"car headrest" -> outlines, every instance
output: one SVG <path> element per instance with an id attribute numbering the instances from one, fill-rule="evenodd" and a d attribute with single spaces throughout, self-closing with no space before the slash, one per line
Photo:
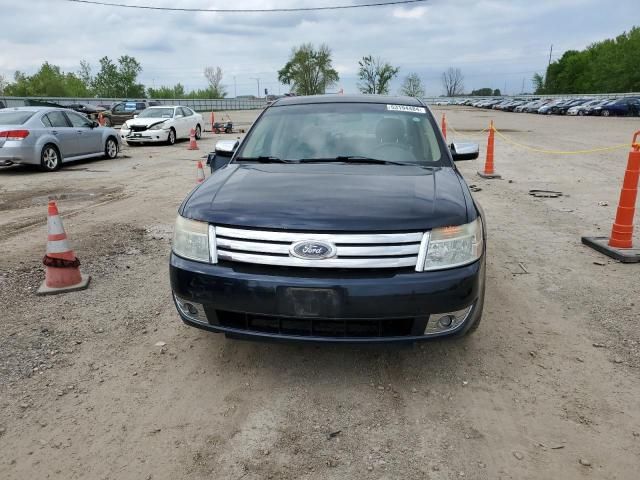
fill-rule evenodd
<path id="1" fill-rule="evenodd" d="M 384 118 L 378 122 L 376 129 L 376 138 L 382 143 L 398 143 L 404 140 L 405 136 L 405 127 L 402 120 L 395 118 Z"/>

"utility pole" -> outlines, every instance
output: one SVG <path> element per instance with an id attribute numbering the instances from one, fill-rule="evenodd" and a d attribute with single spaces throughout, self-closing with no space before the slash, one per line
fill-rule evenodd
<path id="1" fill-rule="evenodd" d="M 552 57 L 553 48 L 553 44 L 551 44 L 550 49 L 549 55 L 548 66 L 550 65 Z"/>
<path id="2" fill-rule="evenodd" d="M 260 98 L 260 78 L 252 77 L 249 78 L 257 81 L 258 94 L 257 98 Z"/>
<path id="3" fill-rule="evenodd" d="M 236 77 L 234 74 L 233 78 L 234 84 L 234 98 L 237 98 L 237 90 Z"/>

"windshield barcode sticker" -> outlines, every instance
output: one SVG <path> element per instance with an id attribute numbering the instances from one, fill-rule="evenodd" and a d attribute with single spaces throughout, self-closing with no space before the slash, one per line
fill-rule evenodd
<path id="1" fill-rule="evenodd" d="M 399 111 L 404 112 L 415 113 L 426 114 L 426 110 L 424 107 L 420 107 L 403 105 L 395 105 L 387 104 L 387 110 L 392 111 Z"/>

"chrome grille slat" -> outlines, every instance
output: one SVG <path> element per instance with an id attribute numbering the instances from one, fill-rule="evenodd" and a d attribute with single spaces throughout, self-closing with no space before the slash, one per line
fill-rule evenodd
<path id="1" fill-rule="evenodd" d="M 218 248 L 218 259 L 248 263 L 281 266 L 324 268 L 388 268 L 415 267 L 416 263 L 416 257 L 378 258 L 335 258 L 320 260 L 306 260 L 294 257 L 252 254 L 236 252 L 224 251 Z"/>
<path id="2" fill-rule="evenodd" d="M 415 244 L 361 246 L 357 247 L 353 246 L 345 246 L 337 245 L 337 252 L 338 257 L 343 256 L 399 256 L 418 255 L 420 244 Z M 261 243 L 239 240 L 234 240 L 218 237 L 217 242 L 218 249 L 263 253 L 264 254 L 272 253 L 288 255 L 291 243 Z"/>
<path id="3" fill-rule="evenodd" d="M 256 230 L 215 226 L 217 256 L 220 260 L 276 266 L 326 268 L 393 268 L 416 267 L 425 234 L 421 232 L 369 234 L 351 233 L 334 233 L 292 232 Z M 324 241 L 335 245 L 337 253 L 334 258 L 314 259 L 299 258 L 290 254 L 291 245 L 304 240 Z"/>
<path id="4" fill-rule="evenodd" d="M 418 243 L 422 240 L 423 232 L 403 233 L 379 234 L 327 234 L 307 232 L 298 233 L 292 232 L 281 232 L 258 230 L 238 229 L 216 226 L 216 236 L 237 239 L 283 242 L 293 242 L 307 239 L 314 240 L 323 240 L 330 241 L 336 244 L 361 244 Z"/>

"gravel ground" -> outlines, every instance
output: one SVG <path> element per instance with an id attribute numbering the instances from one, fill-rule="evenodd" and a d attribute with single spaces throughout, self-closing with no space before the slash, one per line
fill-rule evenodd
<path id="1" fill-rule="evenodd" d="M 221 137 L 205 134 L 198 151 L 187 151 L 187 145 L 130 147 L 115 161 L 89 161 L 70 165 L 50 175 L 19 166 L 0 169 L 0 305 L 0 478 L 103 479 L 330 479 L 547 479 L 636 479 L 640 461 L 640 350 L 640 265 L 622 265 L 580 245 L 580 235 L 609 235 L 627 156 L 626 150 L 577 156 L 539 154 L 496 140 L 496 167 L 503 180 L 481 180 L 475 175 L 482 161 L 458 164 L 487 213 L 489 242 L 487 298 L 483 323 L 474 335 L 463 340 L 431 342 L 412 348 L 320 346 L 239 342 L 183 326 L 173 308 L 168 282 L 168 251 L 177 206 L 195 184 L 195 161 Z M 442 109 L 461 140 L 470 139 L 491 120 L 513 140 L 541 148 L 567 150 L 593 148 L 627 142 L 640 125 L 636 119 L 546 117 L 453 107 Z M 44 276 L 41 262 L 46 240 L 46 198 L 57 197 L 68 235 L 92 282 L 88 291 L 38 298 L 34 293 Z M 560 198 L 533 198 L 529 189 L 561 190 Z M 258 112 L 230 112 L 236 122 L 250 122 Z"/>

